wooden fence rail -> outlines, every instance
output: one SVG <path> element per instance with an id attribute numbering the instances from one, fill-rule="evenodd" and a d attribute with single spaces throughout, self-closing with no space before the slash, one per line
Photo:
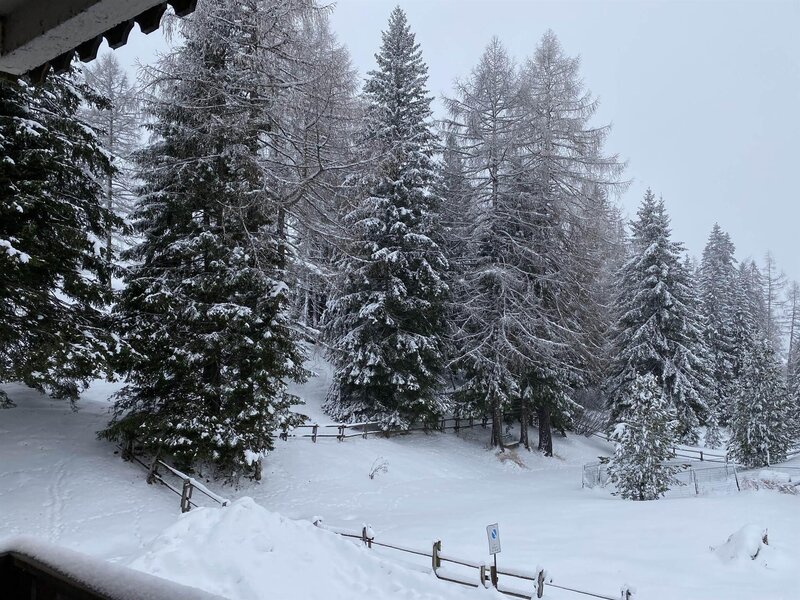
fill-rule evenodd
<path id="1" fill-rule="evenodd" d="M 430 551 L 412 548 L 392 543 L 377 541 L 370 527 L 365 525 L 360 532 L 347 530 L 323 525 L 322 519 L 317 518 L 312 522 L 315 526 L 338 535 L 361 541 L 367 548 L 380 547 L 408 554 L 429 558 L 431 562 L 431 570 L 438 579 L 473 588 L 484 588 L 493 587 L 499 592 L 507 596 L 525 599 L 542 598 L 546 586 L 580 595 L 609 600 L 633 600 L 633 590 L 628 586 L 622 586 L 620 596 L 607 595 L 558 584 L 540 567 L 533 571 L 528 571 L 497 567 L 443 553 L 441 540 L 434 541 Z M 466 579 L 447 570 L 446 563 L 477 571 L 473 579 Z M 501 576 L 510 580 L 510 585 L 501 580 Z M 517 589 L 514 584 L 525 586 Z"/>
<path id="2" fill-rule="evenodd" d="M 220 506 L 227 506 L 231 501 L 216 494 L 208 489 L 205 485 L 188 475 L 171 466 L 162 460 L 157 458 L 149 465 L 133 454 L 128 454 L 126 458 L 144 468 L 148 473 L 148 483 L 158 482 L 180 497 L 180 506 L 182 514 L 200 506 L 193 499 L 194 491 L 197 491 Z M 173 484 L 165 478 L 165 474 L 159 473 L 159 467 L 165 468 L 170 475 L 179 480 L 181 484 Z"/>

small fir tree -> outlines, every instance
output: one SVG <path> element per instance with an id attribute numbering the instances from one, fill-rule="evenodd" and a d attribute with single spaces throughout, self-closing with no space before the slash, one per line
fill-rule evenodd
<path id="1" fill-rule="evenodd" d="M 753 351 L 746 356 L 741 374 L 738 379 L 728 449 L 736 461 L 748 467 L 763 467 L 786 460 L 786 454 L 798 431 L 797 407 L 786 387 L 781 366 L 768 339 L 754 345 Z"/>
<path id="2" fill-rule="evenodd" d="M 448 290 L 444 278 L 448 264 L 438 245 L 440 199 L 436 194 L 435 166 L 432 159 L 434 140 L 429 123 L 431 99 L 426 90 L 427 68 L 403 11 L 397 7 L 392 13 L 377 57 L 378 69 L 370 73 L 364 90 L 367 101 L 365 143 L 377 165 L 367 178 L 364 195 L 344 221 L 353 241 L 339 269 L 345 275 L 341 290 L 329 305 L 326 318 L 328 335 L 333 339 L 332 357 L 337 369 L 324 409 L 334 418 L 346 421 L 379 420 L 384 427 L 407 427 L 417 420 L 432 421 L 446 409 L 440 387 L 444 348 L 444 303 Z"/>
<path id="3" fill-rule="evenodd" d="M 670 458 L 677 425 L 675 409 L 667 398 L 662 386 L 653 374 L 647 373 L 634 378 L 625 389 L 626 407 L 614 427 L 611 438 L 616 443 L 615 452 L 609 463 L 610 477 L 621 497 L 633 500 L 656 500 L 677 483 L 675 474 L 680 470 L 680 466 L 667 464 Z"/>

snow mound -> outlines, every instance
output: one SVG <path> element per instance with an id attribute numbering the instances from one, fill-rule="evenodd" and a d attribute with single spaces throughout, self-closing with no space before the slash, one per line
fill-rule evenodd
<path id="1" fill-rule="evenodd" d="M 766 561 L 770 554 L 771 550 L 768 545 L 767 529 L 756 524 L 748 524 L 729 536 L 726 542 L 720 546 L 712 549 L 723 562 L 729 563 L 734 562 L 753 561 L 757 560 L 766 567 Z"/>
<path id="2" fill-rule="evenodd" d="M 307 522 L 291 520 L 265 509 L 247 496 L 223 508 L 199 508 L 183 515 L 130 564 L 131 568 L 197 587 L 236 600 L 335 598 L 361 599 L 388 598 L 412 598 L 416 600 L 440 598 L 464 598 L 465 589 L 438 581 L 433 575 L 416 572 L 380 559 L 371 551 L 328 531 L 320 529 Z M 480 597 L 487 598 L 486 591 Z"/>

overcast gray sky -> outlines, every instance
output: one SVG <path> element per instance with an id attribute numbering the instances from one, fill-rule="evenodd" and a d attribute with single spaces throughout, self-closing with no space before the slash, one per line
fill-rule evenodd
<path id="1" fill-rule="evenodd" d="M 405 9 L 429 67 L 429 87 L 435 96 L 450 94 L 454 78 L 468 75 L 492 35 L 497 35 L 518 60 L 532 53 L 544 30 L 553 28 L 568 53 L 582 57 L 582 73 L 587 87 L 602 100 L 596 121 L 614 123 L 607 148 L 628 161 L 627 177 L 633 182 L 620 201 L 631 217 L 647 186 L 663 196 L 672 217 L 675 238 L 684 241 L 692 255 L 699 257 L 714 221 L 732 234 L 739 258 L 752 256 L 760 260 L 769 248 L 790 278 L 800 279 L 800 256 L 796 251 L 800 227 L 800 206 L 796 182 L 800 166 L 800 0 L 735 2 L 710 0 L 690 2 L 675 1 L 401 0 L 338 0 L 332 16 L 333 29 L 350 50 L 354 65 L 362 75 L 374 66 L 374 56 L 391 9 L 398 4 Z M 127 65 L 151 60 L 165 43 L 157 32 L 146 37 L 134 30 L 128 45 L 116 52 Z"/>

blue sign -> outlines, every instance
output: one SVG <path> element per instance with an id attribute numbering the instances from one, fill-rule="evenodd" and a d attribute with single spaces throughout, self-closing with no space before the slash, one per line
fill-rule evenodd
<path id="1" fill-rule="evenodd" d="M 499 525 L 496 523 L 487 526 L 487 536 L 489 544 L 489 554 L 492 555 L 499 553 L 501 550 L 499 534 Z"/>

